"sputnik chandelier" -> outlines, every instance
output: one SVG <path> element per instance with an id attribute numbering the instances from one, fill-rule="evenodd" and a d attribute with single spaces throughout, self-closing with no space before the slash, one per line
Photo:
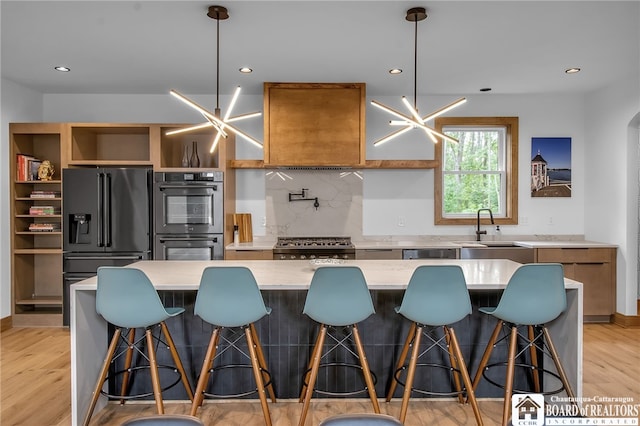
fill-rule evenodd
<path id="1" fill-rule="evenodd" d="M 231 117 L 231 113 L 239 96 L 241 88 L 238 86 L 233 95 L 228 108 L 223 118 L 221 118 L 221 112 L 219 106 L 219 91 L 220 69 L 219 65 L 220 49 L 220 35 L 219 26 L 220 20 L 225 20 L 230 17 L 226 8 L 222 6 L 209 6 L 207 15 L 216 21 L 217 42 L 216 45 L 216 107 L 213 113 L 189 99 L 175 90 L 170 90 L 170 94 L 183 102 L 200 113 L 205 118 L 206 122 L 204 123 L 166 132 L 166 135 L 173 135 L 197 130 L 212 127 L 216 132 L 209 152 L 214 152 L 219 142 L 221 137 L 228 138 L 227 130 L 232 132 L 250 142 L 260 148 L 263 148 L 262 143 L 249 135 L 243 132 L 229 123 L 253 117 L 260 116 L 262 112 L 254 112 Z"/>
<path id="2" fill-rule="evenodd" d="M 401 128 L 374 142 L 374 146 L 381 145 L 414 128 L 421 128 L 434 143 L 438 142 L 437 137 L 457 143 L 456 139 L 439 132 L 432 128 L 426 125 L 427 122 L 441 115 L 466 102 L 466 98 L 461 98 L 452 103 L 441 108 L 423 117 L 419 115 L 417 107 L 417 34 L 418 22 L 424 20 L 427 16 L 425 8 L 421 7 L 416 7 L 408 10 L 405 19 L 415 23 L 414 40 L 414 101 L 413 106 L 405 96 L 402 97 L 402 101 L 409 111 L 411 116 L 404 114 L 379 102 L 372 100 L 371 104 L 391 114 L 399 119 L 390 121 L 390 124 L 394 126 L 401 126 Z"/>

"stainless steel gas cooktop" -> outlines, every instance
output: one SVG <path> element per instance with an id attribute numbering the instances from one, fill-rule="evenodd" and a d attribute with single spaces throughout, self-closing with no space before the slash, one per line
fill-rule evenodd
<path id="1" fill-rule="evenodd" d="M 274 259 L 288 260 L 326 258 L 345 259 L 351 259 L 355 258 L 355 247 L 352 243 L 350 237 L 279 237 L 274 248 Z"/>

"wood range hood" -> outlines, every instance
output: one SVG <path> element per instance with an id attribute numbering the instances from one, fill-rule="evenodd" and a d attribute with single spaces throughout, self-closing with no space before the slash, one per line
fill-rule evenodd
<path id="1" fill-rule="evenodd" d="M 356 167 L 364 165 L 365 147 L 365 83 L 264 83 L 264 167 Z"/>

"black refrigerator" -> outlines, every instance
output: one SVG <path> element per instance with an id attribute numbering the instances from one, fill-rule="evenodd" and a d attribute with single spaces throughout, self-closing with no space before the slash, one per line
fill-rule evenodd
<path id="1" fill-rule="evenodd" d="M 93 168 L 91 169 L 64 169 L 62 174 L 63 196 L 63 274 L 64 278 L 63 297 L 63 325 L 69 325 L 70 313 L 70 285 L 95 275 L 99 266 L 124 266 L 139 260 L 151 259 L 151 224 L 152 168 Z"/>

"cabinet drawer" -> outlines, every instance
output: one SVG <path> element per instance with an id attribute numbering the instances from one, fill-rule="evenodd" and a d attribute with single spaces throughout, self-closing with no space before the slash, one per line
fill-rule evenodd
<path id="1" fill-rule="evenodd" d="M 273 250 L 225 250 L 225 259 L 228 260 L 273 260 Z"/>
<path id="2" fill-rule="evenodd" d="M 383 259 L 383 260 L 394 259 L 398 260 L 402 259 L 402 249 L 360 249 L 356 251 L 356 259 L 360 260 Z"/>
<path id="3" fill-rule="evenodd" d="M 537 249 L 537 262 L 579 263 L 607 263 L 612 261 L 612 254 L 613 250 L 609 248 L 552 248 L 546 249 Z"/>

